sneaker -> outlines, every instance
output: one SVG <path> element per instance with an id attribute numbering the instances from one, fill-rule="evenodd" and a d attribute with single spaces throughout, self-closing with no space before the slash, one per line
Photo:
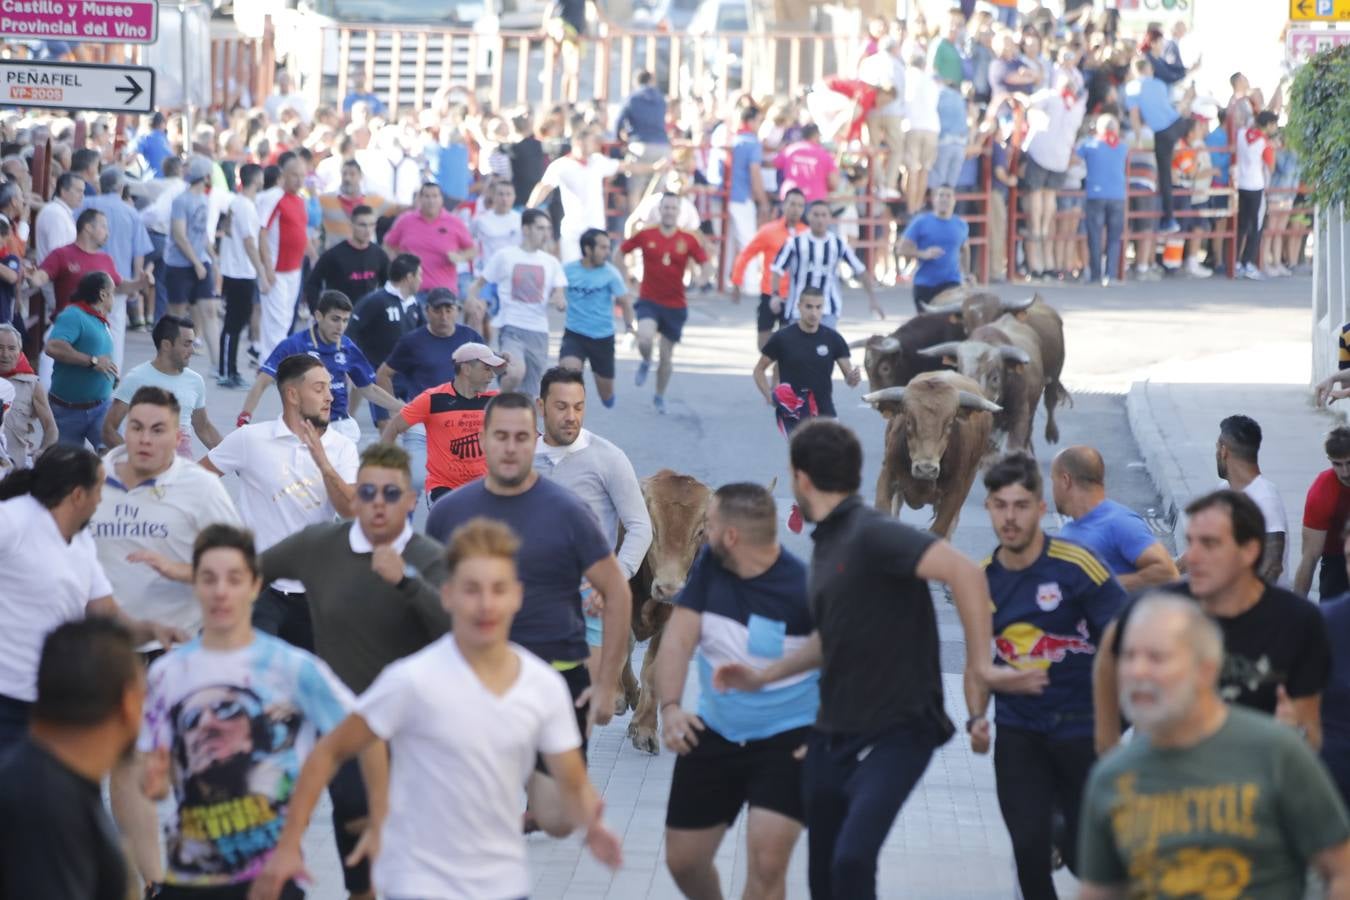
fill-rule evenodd
<path id="1" fill-rule="evenodd" d="M 614 408 L 616 400 L 616 396 L 612 396 L 608 398 L 601 398 L 601 402 L 604 407 L 610 409 Z"/>
<path id="2" fill-rule="evenodd" d="M 251 344 L 247 349 L 247 353 L 251 360 L 256 364 L 260 358 L 260 350 L 256 344 Z"/>
<path id="3" fill-rule="evenodd" d="M 1193 258 L 1186 264 L 1186 273 L 1195 278 L 1204 279 L 1213 276 L 1213 271 L 1206 267 Z"/>
<path id="4" fill-rule="evenodd" d="M 639 387 L 645 384 L 650 370 L 650 361 L 644 360 L 640 362 L 635 375 L 635 385 Z"/>
<path id="5" fill-rule="evenodd" d="M 654 395 L 653 400 L 654 405 L 658 413 L 664 415 L 666 412 L 666 407 L 664 397 L 661 395 Z"/>
<path id="6" fill-rule="evenodd" d="M 790 531 L 795 534 L 800 534 L 804 526 L 804 518 L 798 504 L 793 503 L 787 521 L 787 526 Z"/>
<path id="7" fill-rule="evenodd" d="M 242 378 L 242 376 L 236 373 L 230 377 L 230 382 L 228 387 L 232 389 L 243 389 L 248 387 L 248 383 Z"/>
<path id="8" fill-rule="evenodd" d="M 216 380 L 217 387 L 227 388 L 231 387 L 232 377 L 227 375 L 219 375 Z"/>
<path id="9" fill-rule="evenodd" d="M 1173 234 L 1181 231 L 1181 227 L 1175 219 L 1162 223 L 1159 230 L 1163 234 Z"/>
<path id="10" fill-rule="evenodd" d="M 1137 279 L 1143 281 L 1159 281 L 1162 277 L 1162 273 L 1158 267 L 1150 267 L 1146 269 L 1137 271 Z"/>
<path id="11" fill-rule="evenodd" d="M 1101 287 L 1105 288 L 1109 288 L 1111 283 L 1111 278 L 1108 276 L 1103 276 L 1100 280 Z"/>
<path id="12" fill-rule="evenodd" d="M 1265 280 L 1266 276 L 1252 264 L 1248 264 L 1241 273 L 1241 277 L 1256 281 Z"/>

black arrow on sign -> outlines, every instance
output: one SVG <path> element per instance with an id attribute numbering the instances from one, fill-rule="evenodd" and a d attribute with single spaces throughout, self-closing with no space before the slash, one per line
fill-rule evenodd
<path id="1" fill-rule="evenodd" d="M 1295 7 L 1299 14 L 1304 16 L 1308 15 L 1307 10 L 1308 0 L 1299 0 Z"/>
<path id="2" fill-rule="evenodd" d="M 132 103 L 143 92 L 143 88 L 129 75 L 124 75 L 127 82 L 127 86 L 115 86 L 114 91 L 121 93 L 125 93 L 129 95 L 124 101 L 124 105 Z"/>

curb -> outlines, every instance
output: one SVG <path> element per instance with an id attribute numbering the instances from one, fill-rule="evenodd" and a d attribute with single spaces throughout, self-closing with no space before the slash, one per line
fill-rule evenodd
<path id="1" fill-rule="evenodd" d="M 1170 522 L 1174 553 L 1185 547 L 1185 524 L 1182 510 L 1193 494 L 1179 461 L 1172 452 L 1159 424 L 1150 396 L 1150 381 L 1133 382 L 1126 396 L 1126 408 L 1129 425 L 1139 449 L 1150 478 L 1159 492 L 1164 512 Z"/>

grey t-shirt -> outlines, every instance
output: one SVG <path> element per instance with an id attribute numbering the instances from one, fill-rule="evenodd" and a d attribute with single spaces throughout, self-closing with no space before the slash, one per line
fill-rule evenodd
<path id="1" fill-rule="evenodd" d="M 181 193 L 172 201 L 170 217 L 170 239 L 166 242 L 164 257 L 166 265 L 177 267 L 190 267 L 191 263 L 172 238 L 174 222 L 181 221 L 185 223 L 187 239 L 199 261 L 205 264 L 209 262 L 207 255 L 207 246 L 208 200 L 206 195 L 197 193 L 189 189 Z"/>
<path id="2" fill-rule="evenodd" d="M 1230 706 L 1227 719 L 1218 731 L 1197 745 L 1183 749 L 1154 748 L 1142 735 L 1100 760 L 1089 778 L 1079 836 L 1080 877 L 1095 884 L 1127 886 L 1128 896 L 1157 898 L 1240 897 L 1249 900 L 1286 900 L 1303 896 L 1306 870 L 1314 855 L 1350 838 L 1350 821 L 1324 766 L 1294 731 L 1260 712 Z"/>

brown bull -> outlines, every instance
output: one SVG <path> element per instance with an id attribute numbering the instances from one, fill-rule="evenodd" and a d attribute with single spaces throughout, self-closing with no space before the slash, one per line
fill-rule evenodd
<path id="1" fill-rule="evenodd" d="M 1043 391 L 1046 414 L 1045 439 L 1051 443 L 1058 443 L 1059 432 L 1055 417 L 1055 409 L 1061 405 L 1071 405 L 1071 398 L 1061 381 L 1066 349 L 1062 317 L 1038 294 L 1022 300 L 1009 301 L 987 292 L 976 292 L 957 297 L 953 292 L 951 301 L 925 308 L 931 314 L 960 314 L 967 333 L 972 333 L 981 326 L 992 324 L 1002 316 L 1012 314 L 1036 333 L 1041 349 L 1041 363 L 1045 381 Z"/>
<path id="2" fill-rule="evenodd" d="M 633 603 L 632 630 L 635 641 L 649 641 L 638 678 L 632 672 L 630 652 L 621 677 L 619 704 L 635 710 L 627 732 L 637 750 L 655 754 L 658 749 L 656 696 L 653 685 L 654 665 L 663 629 L 673 610 L 673 601 L 683 587 L 696 553 L 703 544 L 707 505 L 712 493 L 710 489 L 693 477 L 663 469 L 643 480 L 641 485 L 652 524 L 652 540 L 644 561 L 630 581 Z"/>
<path id="3" fill-rule="evenodd" d="M 941 369 L 943 365 L 919 354 L 920 349 L 937 343 L 962 340 L 965 334 L 960 314 L 920 314 L 910 318 L 888 336 L 876 335 L 849 344 L 850 348 L 865 347 L 864 367 L 872 390 L 908 384 L 913 377 L 921 373 Z"/>
<path id="4" fill-rule="evenodd" d="M 932 505 L 935 514 L 930 530 L 943 537 L 950 537 L 962 506 L 988 449 L 993 414 L 1001 408 L 981 395 L 978 383 L 954 372 L 934 372 L 917 375 L 907 386 L 886 388 L 863 397 L 888 417 L 883 461 L 876 489 L 876 507 L 897 516 L 902 502 L 914 509 Z"/>

